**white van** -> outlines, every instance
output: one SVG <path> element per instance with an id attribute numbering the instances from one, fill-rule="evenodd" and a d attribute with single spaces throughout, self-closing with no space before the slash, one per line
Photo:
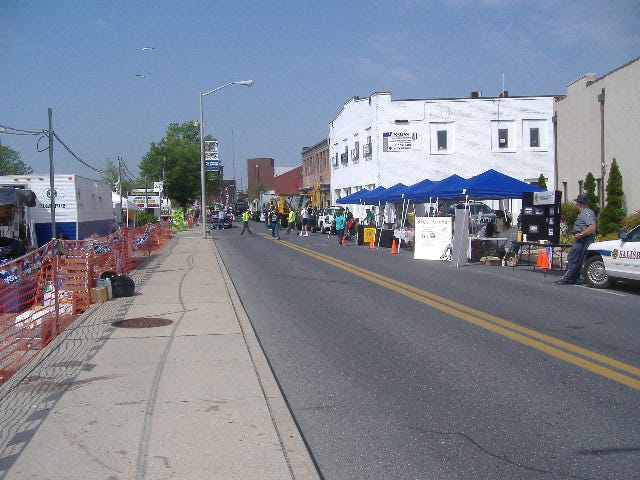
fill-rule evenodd
<path id="1" fill-rule="evenodd" d="M 640 224 L 629 232 L 621 231 L 618 240 L 595 242 L 588 247 L 583 266 L 582 275 L 586 284 L 594 288 L 608 288 L 615 279 L 623 279 L 640 280 Z"/>
<path id="2" fill-rule="evenodd" d="M 335 227 L 333 226 L 334 218 L 336 214 L 342 207 L 335 206 L 331 206 L 320 210 L 317 217 L 317 226 L 322 233 L 335 234 Z"/>

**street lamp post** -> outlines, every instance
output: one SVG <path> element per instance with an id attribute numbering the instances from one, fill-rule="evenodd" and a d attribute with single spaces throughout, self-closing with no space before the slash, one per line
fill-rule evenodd
<path id="1" fill-rule="evenodd" d="M 204 215 L 206 210 L 205 187 L 205 170 L 204 147 L 204 132 L 203 109 L 203 98 L 206 96 L 231 85 L 242 85 L 250 87 L 254 84 L 253 80 L 245 80 L 241 81 L 236 81 L 228 83 L 206 92 L 200 92 L 200 119 L 199 123 L 200 131 L 200 139 L 201 181 L 201 204 L 202 226 L 202 234 L 203 238 L 206 238 L 206 215 Z"/>

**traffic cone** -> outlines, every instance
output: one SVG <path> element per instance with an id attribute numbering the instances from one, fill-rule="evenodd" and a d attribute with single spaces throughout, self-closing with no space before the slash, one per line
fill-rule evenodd
<path id="1" fill-rule="evenodd" d="M 341 244 L 344 246 L 346 243 L 346 235 L 343 235 L 341 239 Z"/>
<path id="2" fill-rule="evenodd" d="M 374 249 L 375 241 L 375 235 L 372 235 L 370 239 L 369 245 L 369 249 Z"/>
<path id="3" fill-rule="evenodd" d="M 540 268 L 545 270 L 549 268 L 548 265 L 548 258 L 547 254 L 546 249 L 539 250 L 537 266 Z"/>
<path id="4" fill-rule="evenodd" d="M 390 253 L 393 254 L 398 254 L 398 250 L 396 241 L 395 238 L 392 242 L 392 245 Z"/>

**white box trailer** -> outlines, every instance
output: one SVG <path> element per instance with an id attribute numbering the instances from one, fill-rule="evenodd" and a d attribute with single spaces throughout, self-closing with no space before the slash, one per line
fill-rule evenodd
<path id="1" fill-rule="evenodd" d="M 98 180 L 93 180 L 73 174 L 69 175 L 57 174 L 54 178 L 54 189 L 56 233 L 69 240 L 83 239 L 95 234 L 102 236 L 108 234 L 110 229 L 114 222 L 114 212 L 110 185 Z M 36 207 L 27 207 L 27 219 L 32 236 L 32 243 L 36 246 L 41 246 L 47 243 L 52 239 L 51 217 L 51 192 L 49 175 L 32 174 L 30 175 L 10 175 L 0 176 L 0 186 L 21 186 L 34 192 L 36 196 Z"/>

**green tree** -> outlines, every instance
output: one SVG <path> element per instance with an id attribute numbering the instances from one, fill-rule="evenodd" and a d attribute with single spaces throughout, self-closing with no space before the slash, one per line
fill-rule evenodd
<path id="1" fill-rule="evenodd" d="M 21 175 L 34 173 L 31 167 L 22 161 L 19 153 L 8 146 L 0 145 L 0 175 Z"/>
<path id="2" fill-rule="evenodd" d="M 546 183 L 546 179 L 543 174 L 540 174 L 540 175 L 537 181 L 537 186 L 546 190 L 548 188 Z"/>
<path id="3" fill-rule="evenodd" d="M 122 183 L 121 190 L 125 196 L 134 186 L 136 182 L 134 182 L 125 178 L 125 174 L 123 173 L 119 175 L 118 166 L 112 160 L 108 159 L 102 169 L 104 173 L 101 178 L 102 181 L 111 185 L 114 192 L 118 192 L 118 181 L 120 175 Z"/>
<path id="4" fill-rule="evenodd" d="M 601 213 L 597 221 L 598 231 L 599 235 L 605 235 L 616 232 L 621 228 L 625 215 L 623 204 L 624 195 L 623 188 L 622 176 L 615 157 L 612 162 L 606 188 L 606 204 Z"/>
<path id="5" fill-rule="evenodd" d="M 259 198 L 261 194 L 267 191 L 265 185 L 261 183 L 260 183 L 254 186 L 253 198 Z"/>
<path id="6" fill-rule="evenodd" d="M 165 177 L 165 189 L 172 200 L 184 207 L 200 197 L 201 180 L 200 175 L 200 141 L 198 124 L 193 122 L 185 122 L 181 124 L 171 123 L 168 127 L 164 137 L 158 142 L 151 143 L 150 148 L 143 158 L 139 166 L 141 178 L 158 181 L 163 178 L 163 168 Z M 206 191 L 210 193 L 220 191 L 222 180 L 222 176 L 215 172 L 205 172 Z M 213 139 L 207 135 L 206 140 Z"/>
<path id="7" fill-rule="evenodd" d="M 594 176 L 591 172 L 588 172 L 585 178 L 584 185 L 583 184 L 584 193 L 590 200 L 589 208 L 593 210 L 596 215 L 599 215 L 600 211 L 599 198 L 596 194 L 596 180 Z"/>

